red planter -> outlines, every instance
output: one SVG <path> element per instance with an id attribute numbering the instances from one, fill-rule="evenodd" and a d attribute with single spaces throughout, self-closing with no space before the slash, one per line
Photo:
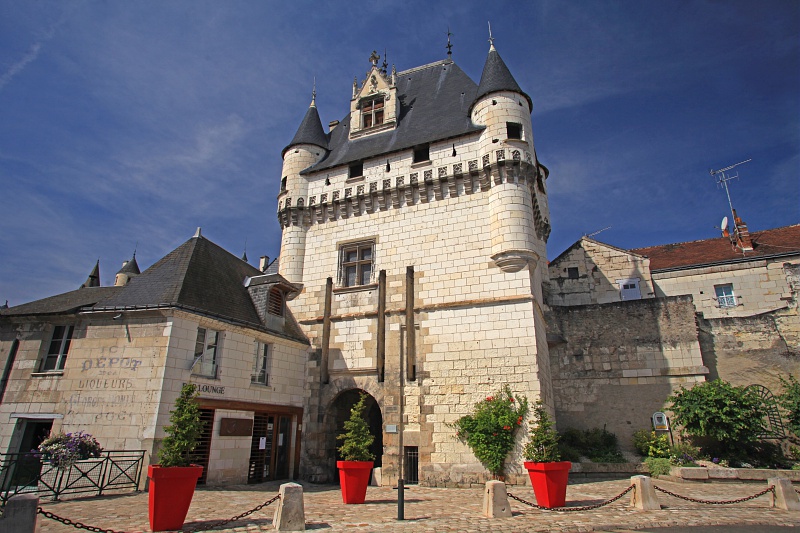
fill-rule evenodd
<path id="1" fill-rule="evenodd" d="M 181 530 L 190 506 L 197 481 L 202 474 L 204 467 L 197 465 L 186 467 L 173 467 L 163 468 L 158 465 L 148 465 L 148 476 L 150 480 L 149 491 L 149 516 L 151 531 L 162 531 Z"/>
<path id="2" fill-rule="evenodd" d="M 373 465 L 373 461 L 337 461 L 337 467 L 339 470 L 339 475 L 342 495 L 344 504 L 364 504 L 366 493 Z"/>
<path id="3" fill-rule="evenodd" d="M 565 505 L 568 476 L 571 466 L 571 462 L 567 461 L 543 463 L 531 462 L 525 461 L 524 465 L 528 472 L 538 505 L 549 508 L 558 507 L 562 507 Z"/>

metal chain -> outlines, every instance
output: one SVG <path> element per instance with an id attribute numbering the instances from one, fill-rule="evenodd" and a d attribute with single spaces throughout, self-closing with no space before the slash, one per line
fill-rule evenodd
<path id="1" fill-rule="evenodd" d="M 280 494 L 276 495 L 276 496 L 257 506 L 252 509 L 226 520 L 211 524 L 204 525 L 197 528 L 192 528 L 184 529 L 183 531 L 194 533 L 197 532 L 211 530 L 242 519 L 266 507 L 280 499 Z"/>
<path id="2" fill-rule="evenodd" d="M 81 529 L 97 533 L 125 533 L 109 529 L 104 529 L 88 525 L 82 523 L 58 516 L 51 512 L 43 510 L 40 506 L 37 509 L 37 513 L 43 515 L 47 518 L 60 522 L 66 525 L 74 527 L 76 529 Z"/>
<path id="3" fill-rule="evenodd" d="M 628 493 L 628 492 L 635 491 L 635 485 L 631 485 L 621 493 L 615 497 L 598 504 L 578 507 L 557 507 L 551 508 L 538 505 L 520 498 L 511 493 L 507 493 L 508 497 L 518 501 L 531 507 L 546 511 L 567 512 L 585 511 L 599 508 L 610 504 L 618 500 Z"/>
<path id="4" fill-rule="evenodd" d="M 281 498 L 279 494 L 269 500 L 257 506 L 252 509 L 226 520 L 215 523 L 205 525 L 195 528 L 184 529 L 183 531 L 190 532 L 197 532 L 211 530 L 242 519 L 264 508 Z M 36 512 L 45 516 L 45 517 L 75 528 L 90 531 L 96 533 L 125 533 L 123 532 L 110 529 L 105 529 L 88 525 L 62 517 L 38 507 Z"/>
<path id="5" fill-rule="evenodd" d="M 751 496 L 730 500 L 723 500 L 719 501 L 711 500 L 705 500 L 683 496 L 669 491 L 660 487 L 653 485 L 654 489 L 674 497 L 696 503 L 715 505 L 725 505 L 745 502 L 759 497 L 771 492 L 774 494 L 775 488 L 771 486 L 760 492 Z"/>

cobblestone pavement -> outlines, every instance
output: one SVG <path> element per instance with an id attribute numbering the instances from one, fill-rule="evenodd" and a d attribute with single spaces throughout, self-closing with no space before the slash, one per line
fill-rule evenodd
<path id="1" fill-rule="evenodd" d="M 307 530 L 363 532 L 383 531 L 417 532 L 523 532 L 622 531 L 658 527 L 737 524 L 742 525 L 767 525 L 800 527 L 800 513 L 773 509 L 769 494 L 744 503 L 723 506 L 698 504 L 657 493 L 662 511 L 639 511 L 629 507 L 629 495 L 609 505 L 595 510 L 567 513 L 537 510 L 510 499 L 513 518 L 489 519 L 481 516 L 483 492 L 482 488 L 450 489 L 411 486 L 406 492 L 405 521 L 397 521 L 396 491 L 389 487 L 370 487 L 364 505 L 343 505 L 338 487 L 303 484 Z M 93 526 L 127 532 L 149 532 L 147 504 L 147 494 L 139 493 L 88 499 L 54 502 L 43 500 L 40 504 L 44 509 L 61 516 Z M 235 516 L 264 502 L 277 494 L 279 483 L 267 483 L 260 485 L 197 490 L 183 530 L 212 527 L 214 522 Z M 654 484 L 680 495 L 709 500 L 726 500 L 753 495 L 766 488 L 766 484 L 714 483 L 678 483 L 656 480 Z M 567 506 L 584 506 L 602 502 L 617 495 L 629 486 L 628 480 L 573 484 L 568 487 Z M 273 531 L 272 519 L 276 503 L 240 521 L 211 531 L 240 532 Z M 42 533 L 75 533 L 75 529 L 39 515 Z M 509 492 L 529 501 L 536 501 L 529 486 L 509 487 Z"/>

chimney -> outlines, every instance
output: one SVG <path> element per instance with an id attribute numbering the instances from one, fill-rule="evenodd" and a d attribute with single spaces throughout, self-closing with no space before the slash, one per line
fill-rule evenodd
<path id="1" fill-rule="evenodd" d="M 267 256 L 261 256 L 259 262 L 259 269 L 262 273 L 266 271 L 269 265 L 269 257 Z"/>
<path id="2" fill-rule="evenodd" d="M 329 132 L 332 132 L 339 123 L 339 120 L 334 120 L 329 122 Z"/>
<path id="3" fill-rule="evenodd" d="M 742 252 L 753 251 L 752 243 L 747 226 L 736 213 L 735 209 L 733 211 L 735 228 L 735 233 L 737 245 Z"/>

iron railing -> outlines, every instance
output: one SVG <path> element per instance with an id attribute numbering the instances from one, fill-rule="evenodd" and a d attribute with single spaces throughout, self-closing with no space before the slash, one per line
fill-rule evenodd
<path id="1" fill-rule="evenodd" d="M 68 468 L 61 469 L 41 460 L 37 455 L 29 453 L 0 454 L 0 500 L 4 504 L 14 495 L 22 493 L 35 493 L 51 497 L 54 502 L 64 494 L 100 495 L 109 490 L 138 490 L 143 470 L 144 449 L 134 451 L 103 451 L 100 458 L 79 461 Z"/>

